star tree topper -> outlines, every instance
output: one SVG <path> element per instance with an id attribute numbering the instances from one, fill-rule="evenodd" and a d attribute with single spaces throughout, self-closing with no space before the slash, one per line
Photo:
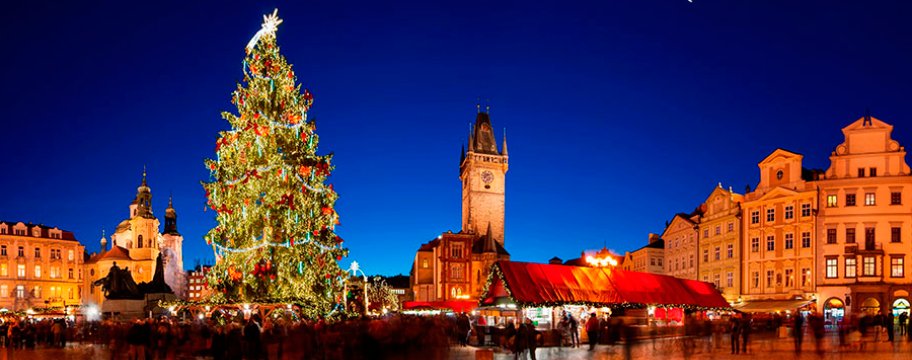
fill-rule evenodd
<path id="1" fill-rule="evenodd" d="M 264 21 L 261 28 L 251 39 L 248 43 L 246 49 L 250 52 L 257 43 L 261 36 L 268 34 L 274 35 L 275 31 L 277 30 L 277 26 L 283 22 L 283 20 L 279 19 L 277 15 L 278 9 L 275 9 L 271 15 L 263 15 Z"/>

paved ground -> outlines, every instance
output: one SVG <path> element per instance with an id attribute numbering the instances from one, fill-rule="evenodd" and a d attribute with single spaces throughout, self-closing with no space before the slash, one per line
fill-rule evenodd
<path id="1" fill-rule="evenodd" d="M 912 358 L 912 343 L 903 341 L 893 344 L 886 342 L 866 342 L 864 350 L 857 348 L 840 348 L 836 343 L 836 338 L 828 338 L 823 344 L 824 351 L 820 356 L 815 350 L 815 343 L 805 342 L 801 355 L 795 355 L 793 339 L 778 339 L 767 337 L 759 337 L 751 342 L 748 354 L 730 355 L 728 339 L 723 339 L 718 348 L 701 340 L 695 342 L 696 348 L 685 357 L 683 342 L 679 339 L 668 339 L 640 342 L 631 348 L 632 359 L 680 359 L 684 360 L 769 359 L 785 360 L 818 359 L 850 360 L 891 359 L 900 359 L 907 360 Z M 106 347 L 72 344 L 64 349 L 15 350 L 0 348 L 0 360 L 64 360 L 111 359 L 111 354 Z M 625 360 L 624 345 L 611 346 L 599 345 L 595 351 L 587 351 L 587 347 L 579 348 L 539 348 L 536 353 L 537 360 L 568 359 Z M 387 360 L 430 359 L 475 360 L 478 348 L 470 347 L 455 347 L 448 352 L 444 351 L 415 354 L 403 354 Z M 492 358 L 500 360 L 513 359 L 513 354 L 497 351 Z M 176 356 L 175 360 L 196 358 L 189 356 Z"/>

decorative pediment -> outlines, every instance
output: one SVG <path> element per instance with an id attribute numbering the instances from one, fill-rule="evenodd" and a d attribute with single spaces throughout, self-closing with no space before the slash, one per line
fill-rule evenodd
<path id="1" fill-rule="evenodd" d="M 792 161 L 796 160 L 800 161 L 803 157 L 803 155 L 780 148 L 778 148 L 765 158 L 759 163 L 760 167 L 771 164 L 783 163 Z"/>
<path id="2" fill-rule="evenodd" d="M 878 129 L 883 130 L 892 131 L 893 126 L 884 122 L 883 121 L 872 116 L 862 117 L 845 127 L 841 130 L 845 133 L 849 131 L 856 130 L 873 130 Z"/>
<path id="3" fill-rule="evenodd" d="M 794 196 L 800 193 L 794 190 L 783 187 L 779 186 L 781 187 L 776 187 L 762 195 L 761 197 L 757 199 L 759 201 L 778 198 Z"/>

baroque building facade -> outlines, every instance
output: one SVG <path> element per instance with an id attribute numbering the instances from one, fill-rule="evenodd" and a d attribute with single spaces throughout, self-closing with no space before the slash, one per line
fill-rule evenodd
<path id="1" fill-rule="evenodd" d="M 802 155 L 778 148 L 758 164 L 760 171 L 760 180 L 755 190 L 746 192 L 742 206 L 743 257 L 742 270 L 742 295 L 747 300 L 783 300 L 799 298 L 810 299 L 816 287 L 815 263 L 817 207 L 817 190 L 814 181 L 815 172 L 802 168 Z"/>
<path id="2" fill-rule="evenodd" d="M 699 208 L 689 214 L 681 213 L 675 214 L 671 221 L 667 223 L 664 231 L 661 237 L 664 241 L 665 274 L 679 278 L 696 280 L 698 273 L 698 265 L 696 258 L 698 243 L 698 225 L 703 210 Z"/>
<path id="3" fill-rule="evenodd" d="M 818 223 L 819 242 L 817 271 L 819 275 L 818 296 L 819 305 L 829 317 L 837 318 L 849 314 L 908 312 L 912 278 L 905 270 L 912 238 L 912 179 L 904 148 L 891 135 L 894 127 L 878 119 L 867 116 L 855 121 L 842 129 L 844 140 L 830 155 L 830 165 L 825 174 L 816 182 L 819 187 L 820 219 Z"/>
<path id="4" fill-rule="evenodd" d="M 665 241 L 657 234 L 650 233 L 648 237 L 648 244 L 632 252 L 626 252 L 620 265 L 623 270 L 634 271 L 658 274 L 664 274 L 664 253 Z"/>
<path id="5" fill-rule="evenodd" d="M 86 270 L 85 285 L 88 289 L 86 299 L 87 303 L 102 304 L 104 299 L 101 289 L 91 286 L 93 282 L 106 276 L 113 265 L 129 269 L 136 283 L 151 282 L 155 272 L 156 259 L 161 254 L 163 261 L 165 280 L 177 297 L 186 298 L 187 282 L 186 273 L 183 269 L 182 250 L 182 237 L 177 230 L 177 215 L 170 198 L 165 213 L 165 225 L 164 232 L 160 232 L 160 222 L 153 212 L 151 204 L 152 198 L 151 188 L 147 184 L 145 171 L 143 171 L 142 181 L 133 200 L 129 206 L 128 218 L 120 222 L 111 237 L 109 250 L 108 241 L 103 235 L 101 239 L 101 251 L 88 257 L 85 263 Z"/>
<path id="6" fill-rule="evenodd" d="M 26 310 L 37 307 L 65 309 L 69 305 L 81 304 L 83 287 L 82 279 L 84 247 L 79 243 L 72 232 L 46 226 L 20 222 L 10 222 L 0 221 L 0 308 L 12 311 Z"/>
<path id="7" fill-rule="evenodd" d="M 502 148 L 498 149 L 488 111 L 479 110 L 469 136 L 467 149 L 460 152 L 460 180 L 462 184 L 462 229 L 459 233 L 447 232 L 420 246 L 416 253 L 410 274 L 411 290 L 416 301 L 477 300 L 487 279 L 490 266 L 498 260 L 509 260 L 509 254 L 505 248 L 505 229 L 504 225 L 506 178 L 508 167 L 507 141 L 504 137 Z"/>
<path id="8" fill-rule="evenodd" d="M 730 187 L 724 190 L 721 183 L 709 195 L 703 205 L 704 212 L 698 224 L 698 231 L 699 279 L 705 282 L 712 282 L 722 293 L 724 298 L 731 303 L 736 302 L 741 294 L 741 205 L 744 196 L 733 192 Z"/>

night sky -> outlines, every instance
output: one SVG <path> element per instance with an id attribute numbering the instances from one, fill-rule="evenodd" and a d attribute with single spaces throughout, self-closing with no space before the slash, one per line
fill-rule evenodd
<path id="1" fill-rule="evenodd" d="M 90 252 L 98 251 L 102 228 L 110 234 L 127 213 L 146 165 L 155 214 L 163 221 L 169 193 L 173 193 L 188 268 L 213 256 L 201 236 L 215 224 L 199 182 L 209 178 L 202 159 L 214 156 L 216 133 L 229 127 L 218 113 L 234 109 L 229 101 L 236 82 L 240 80 L 244 46 L 261 25 L 262 15 L 279 7 L 278 41 L 303 85 L 314 93 L 321 153 L 334 152 L 336 169 L 330 179 L 339 193 L 340 233 L 351 251 L 343 266 L 356 259 L 367 274 L 407 274 L 418 246 L 444 231 L 460 229 L 459 155 L 479 98 L 490 99 L 492 121 L 500 141 L 502 127 L 507 129 L 510 159 L 506 201 L 506 245 L 514 260 L 545 262 L 554 255 L 565 259 L 605 246 L 620 253 L 644 246 L 649 232 L 659 233 L 674 213 L 694 210 L 719 182 L 740 192 L 758 182 L 757 163 L 779 146 L 805 155 L 804 167 L 827 168 L 829 154 L 842 140 L 841 128 L 869 112 L 896 127 L 893 136 L 903 145 L 912 145 L 912 1 L 755 1 L 699 0 L 564 2 L 404 2 L 323 0 L 229 5 L 222 1 L 146 2 L 15 2 L 5 5 L 0 20 L 4 50 L 0 60 L 2 115 L 0 220 L 29 221 L 73 231 Z"/>

